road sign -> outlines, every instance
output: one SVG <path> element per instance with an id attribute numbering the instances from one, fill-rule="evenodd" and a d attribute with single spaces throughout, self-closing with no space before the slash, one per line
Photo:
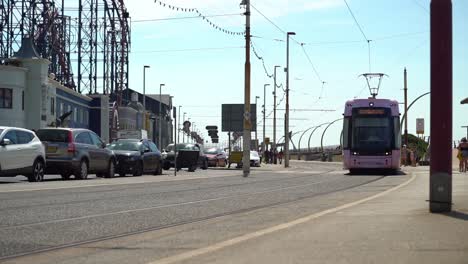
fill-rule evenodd
<path id="1" fill-rule="evenodd" d="M 270 144 L 270 138 L 269 137 L 265 137 L 264 142 L 265 146 L 266 145 Z"/>
<path id="2" fill-rule="evenodd" d="M 417 118 L 416 121 L 416 134 L 424 134 L 424 119 L 422 118 Z"/>
<path id="3" fill-rule="evenodd" d="M 222 104 L 222 131 L 224 132 L 243 131 L 243 126 L 244 118 L 250 118 L 251 124 L 252 124 L 251 131 L 256 131 L 256 105 L 251 103 L 250 113 L 244 113 L 244 104 Z"/>

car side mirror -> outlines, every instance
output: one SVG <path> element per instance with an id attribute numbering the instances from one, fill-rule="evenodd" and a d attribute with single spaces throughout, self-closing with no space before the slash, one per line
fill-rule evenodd
<path id="1" fill-rule="evenodd" d="M 101 148 L 106 148 L 107 146 L 107 144 L 103 143 L 101 143 Z"/>
<path id="2" fill-rule="evenodd" d="M 8 139 L 3 139 L 0 143 L 1 146 L 4 146 L 11 145 L 11 141 Z"/>

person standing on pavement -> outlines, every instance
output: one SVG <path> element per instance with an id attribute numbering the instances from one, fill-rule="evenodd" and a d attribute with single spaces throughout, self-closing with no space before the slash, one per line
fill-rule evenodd
<path id="1" fill-rule="evenodd" d="M 467 171 L 468 163 L 468 140 L 464 137 L 463 137 L 458 147 L 459 151 L 461 152 L 462 158 L 462 172 L 466 172 Z"/>
<path id="2" fill-rule="evenodd" d="M 279 165 L 280 164 L 282 164 L 283 155 L 284 153 L 283 154 L 283 150 L 282 148 L 278 154 Z"/>

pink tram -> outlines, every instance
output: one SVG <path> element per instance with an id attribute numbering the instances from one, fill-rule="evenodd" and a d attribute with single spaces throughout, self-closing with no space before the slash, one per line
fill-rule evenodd
<path id="1" fill-rule="evenodd" d="M 377 99 L 372 97 L 367 99 L 358 99 L 347 101 L 345 107 L 343 129 L 343 161 L 345 169 L 349 169 L 350 173 L 355 173 L 363 169 L 376 169 L 391 170 L 395 172 L 400 168 L 400 151 L 401 145 L 399 105 L 397 101 L 385 99 Z"/>

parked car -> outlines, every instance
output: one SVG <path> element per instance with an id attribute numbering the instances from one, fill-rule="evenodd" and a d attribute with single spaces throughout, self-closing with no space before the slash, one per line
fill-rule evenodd
<path id="1" fill-rule="evenodd" d="M 115 172 L 116 160 L 115 156 L 112 151 L 106 148 L 106 144 L 102 141 L 98 135 L 91 131 L 86 129 L 64 128 L 50 128 L 46 129 L 39 129 L 36 133 L 43 143 L 45 147 L 47 164 L 46 169 L 46 173 L 54 174 L 59 173 L 64 180 L 68 180 L 72 174 L 77 179 L 86 179 L 90 173 L 95 173 L 97 177 L 103 177 L 110 178 L 114 177 Z"/>
<path id="2" fill-rule="evenodd" d="M 141 140 L 137 139 L 120 139 L 108 145 L 107 148 L 113 151 L 117 159 L 118 163 L 116 167 L 116 172 L 121 176 L 125 176 L 125 174 L 130 173 L 134 176 L 139 176 L 145 173 L 151 173 L 155 175 L 160 175 L 162 172 L 162 164 L 161 153 L 157 147 L 152 141 L 144 139 Z"/>
<path id="3" fill-rule="evenodd" d="M 45 150 L 40 140 L 33 131 L 21 128 L 0 126 L 0 176 L 5 177 L 13 177 L 19 175 L 25 175 L 30 182 L 39 182 L 44 179 L 46 160 Z"/>
<path id="4" fill-rule="evenodd" d="M 260 157 L 257 151 L 250 151 L 250 165 L 256 167 L 260 167 Z"/>
<path id="5" fill-rule="evenodd" d="M 208 161 L 208 166 L 219 167 L 225 167 L 227 164 L 227 154 L 222 149 L 218 148 L 214 147 L 216 148 L 211 148 L 204 151 Z"/>
<path id="6" fill-rule="evenodd" d="M 195 171 L 199 167 L 205 170 L 208 168 L 208 160 L 206 156 L 203 151 L 203 147 L 198 144 L 186 143 L 177 144 L 177 149 L 180 160 L 177 165 L 178 169 L 187 168 L 191 171 Z M 174 144 L 169 144 L 162 154 L 163 160 L 163 169 L 168 170 L 173 167 L 175 167 L 174 159 L 175 160 Z M 197 153 L 194 155 L 187 155 L 190 153 L 185 153 L 183 152 Z"/>

